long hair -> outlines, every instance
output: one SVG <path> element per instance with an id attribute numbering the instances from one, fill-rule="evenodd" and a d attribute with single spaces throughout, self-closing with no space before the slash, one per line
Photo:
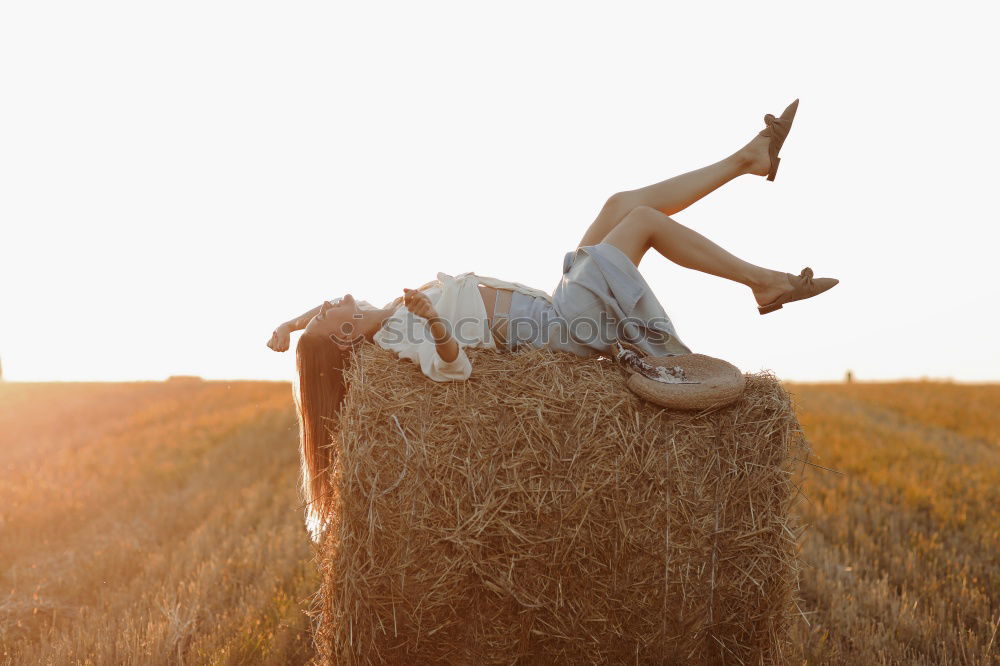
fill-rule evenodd
<path id="1" fill-rule="evenodd" d="M 337 433 L 339 410 L 347 389 L 344 374 L 350 363 L 351 351 L 342 351 L 326 336 L 301 335 L 296 346 L 296 362 L 298 381 L 294 395 L 298 410 L 301 460 L 301 487 L 305 502 L 307 527 L 314 541 L 318 541 L 330 516 L 333 500 L 330 469 L 334 461 L 336 449 L 333 440 Z"/>

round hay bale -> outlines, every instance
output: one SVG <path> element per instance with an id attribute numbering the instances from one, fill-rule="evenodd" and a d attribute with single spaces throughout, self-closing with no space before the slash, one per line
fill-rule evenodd
<path id="1" fill-rule="evenodd" d="M 797 586 L 799 528 L 790 509 L 798 489 L 795 473 L 808 452 L 788 395 L 773 374 L 747 374 L 745 391 L 730 405 L 704 412 L 663 409 L 624 389 L 620 367 L 612 360 L 530 349 L 508 354 L 467 348 L 474 370 L 468 381 L 439 383 L 426 379 L 414 365 L 372 345 L 362 345 L 348 371 L 349 387 L 332 443 L 337 455 L 330 472 L 335 504 L 316 554 L 323 580 L 312 609 L 319 664 L 387 663 L 400 664 L 597 664 L 616 663 L 785 664 Z"/>
<path id="2" fill-rule="evenodd" d="M 724 360 L 696 353 L 671 356 L 644 356 L 643 360 L 655 366 L 672 367 L 681 366 L 685 379 L 699 383 L 664 383 L 645 377 L 631 369 L 625 385 L 637 395 L 653 403 L 670 409 L 687 410 L 698 410 L 714 408 L 729 404 L 741 397 L 746 384 L 746 378 L 739 368 Z"/>

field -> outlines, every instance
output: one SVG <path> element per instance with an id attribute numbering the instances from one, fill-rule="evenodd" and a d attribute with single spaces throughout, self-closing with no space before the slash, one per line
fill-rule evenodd
<path id="1" fill-rule="evenodd" d="M 0 384 L 0 664 L 304 664 L 311 660 L 310 621 L 304 612 L 318 583 L 312 564 L 313 548 L 304 531 L 297 492 L 296 425 L 287 383 L 185 381 L 124 384 Z M 910 383 L 788 384 L 813 451 L 798 509 L 807 527 L 802 547 L 803 571 L 795 663 L 896 664 L 1000 663 L 1000 385 Z"/>
<path id="2" fill-rule="evenodd" d="M 894 384 L 790 385 L 802 426 L 814 448 L 813 462 L 840 473 L 810 467 L 800 511 L 809 526 L 803 544 L 801 649 L 810 663 L 903 664 L 1000 663 L 997 628 L 1000 617 L 1000 385 L 959 385 L 946 383 L 916 382 Z"/>
<path id="3" fill-rule="evenodd" d="M 289 385 L 281 383 L 180 382 L 124 384 L 10 384 L 0 388 L 0 664 L 149 664 L 168 663 L 269 664 L 304 663 L 311 655 L 308 620 L 299 610 L 316 585 L 296 494 L 297 434 Z"/>

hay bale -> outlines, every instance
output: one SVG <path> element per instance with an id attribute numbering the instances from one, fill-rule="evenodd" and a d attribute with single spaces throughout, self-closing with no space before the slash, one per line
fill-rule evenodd
<path id="1" fill-rule="evenodd" d="M 795 494 L 795 458 L 804 459 L 805 443 L 787 393 L 771 373 L 748 374 L 744 396 L 728 406 L 700 412 L 672 412 L 645 402 L 626 389 L 620 372 L 611 362 L 536 349 L 507 354 L 469 349 L 475 372 L 468 382 L 434 384 L 415 367 L 372 345 L 364 345 L 349 372 L 352 384 L 344 404 L 334 479 L 337 512 L 319 547 L 323 583 L 317 598 L 317 644 L 320 663 L 590 664 L 596 663 L 780 663 L 786 650 L 797 577 L 797 530 L 788 511 Z"/>

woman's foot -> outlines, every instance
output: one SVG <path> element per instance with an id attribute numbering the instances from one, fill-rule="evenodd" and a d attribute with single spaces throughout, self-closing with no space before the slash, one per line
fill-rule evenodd
<path id="1" fill-rule="evenodd" d="M 762 315 L 781 308 L 784 304 L 813 297 L 825 292 L 839 283 L 839 279 L 827 277 L 815 277 L 811 267 L 804 267 L 799 275 L 767 270 L 760 282 L 750 284 Z"/>
<path id="2" fill-rule="evenodd" d="M 752 287 L 753 293 L 758 305 L 766 305 L 773 302 L 785 293 L 793 290 L 794 288 L 786 273 L 778 271 L 771 271 L 769 276 L 763 283 Z"/>
<path id="3" fill-rule="evenodd" d="M 796 99 L 787 106 L 778 118 L 769 113 L 765 115 L 764 120 L 766 127 L 758 133 L 756 137 L 736 153 L 737 160 L 744 173 L 766 176 L 773 181 L 780 159 L 777 155 L 789 133 L 800 101 Z"/>
<path id="4" fill-rule="evenodd" d="M 734 155 L 743 173 L 761 176 L 766 176 L 769 172 L 770 168 L 769 145 L 772 137 L 757 135 Z"/>

